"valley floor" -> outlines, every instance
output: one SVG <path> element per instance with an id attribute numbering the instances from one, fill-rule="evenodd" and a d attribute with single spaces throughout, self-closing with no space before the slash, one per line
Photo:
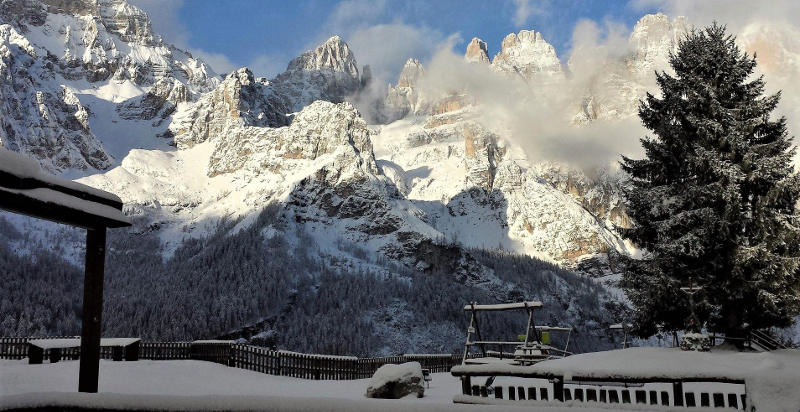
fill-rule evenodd
<path id="1" fill-rule="evenodd" d="M 26 360 L 14 361 L 0 361 L 0 410 L 23 408 L 39 408 L 145 410 L 259 410 L 282 411 L 396 411 L 505 410 L 520 411 L 518 407 L 458 405 L 452 403 L 453 396 L 460 392 L 460 381 L 448 373 L 436 373 L 423 399 L 380 400 L 364 398 L 364 393 L 369 380 L 337 381 L 317 381 L 268 375 L 201 361 L 160 361 L 142 360 L 134 362 L 101 361 L 99 394 L 77 394 L 78 361 L 64 361 L 54 364 L 28 365 Z M 592 411 L 587 408 L 569 408 L 560 410 Z M 554 408 L 541 408 L 550 411 Z"/>

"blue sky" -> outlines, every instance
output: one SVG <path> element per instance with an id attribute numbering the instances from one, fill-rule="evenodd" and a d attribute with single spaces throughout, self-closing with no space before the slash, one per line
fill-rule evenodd
<path id="1" fill-rule="evenodd" d="M 583 19 L 593 20 L 602 26 L 609 21 L 630 29 L 643 14 L 658 10 L 658 6 L 632 5 L 626 0 L 498 0 L 494 1 L 458 0 L 403 1 L 397 0 L 306 0 L 284 1 L 256 0 L 131 0 L 150 14 L 156 30 L 169 42 L 191 50 L 205 59 L 220 72 L 247 65 L 260 75 L 272 76 L 283 70 L 290 59 L 335 34 L 341 35 L 352 47 L 359 62 L 382 65 L 388 77 L 395 73 L 389 67 L 397 66 L 411 56 L 425 61 L 439 47 L 450 44 L 460 54 L 472 37 L 479 37 L 488 42 L 490 55 L 496 54 L 503 36 L 521 29 L 534 29 L 542 32 L 546 40 L 553 44 L 562 60 L 568 55 L 574 26 Z"/>

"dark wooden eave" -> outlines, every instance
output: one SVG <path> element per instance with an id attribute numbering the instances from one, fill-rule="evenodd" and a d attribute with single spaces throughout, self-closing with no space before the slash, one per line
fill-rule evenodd
<path id="1" fill-rule="evenodd" d="M 59 185 L 57 180 L 46 181 L 30 177 L 20 177 L 0 170 L 0 208 L 20 214 L 64 224 L 86 228 L 96 228 L 100 227 L 113 228 L 131 226 L 129 219 L 122 214 L 122 202 L 116 200 L 111 196 L 100 196 L 93 190 L 79 190 L 73 181 L 68 185 Z M 42 194 L 50 194 L 70 201 L 63 202 L 44 200 Z M 98 214 L 98 209 L 105 212 Z"/>

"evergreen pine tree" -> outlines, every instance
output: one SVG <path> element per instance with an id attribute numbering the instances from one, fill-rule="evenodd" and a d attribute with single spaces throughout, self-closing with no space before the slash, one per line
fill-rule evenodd
<path id="1" fill-rule="evenodd" d="M 777 106 L 781 93 L 764 96 L 765 83 L 762 77 L 752 78 L 757 59 L 741 52 L 723 26 L 715 25 L 688 34 L 669 61 L 676 74 L 655 73 L 662 97 L 648 94 L 640 106 L 639 115 L 643 123 L 655 135 L 641 140 L 646 157 L 640 161 L 624 157 L 620 165 L 630 178 L 623 194 L 633 226 L 620 232 L 646 251 L 643 259 L 629 261 L 624 278 L 636 311 L 635 323 L 640 335 L 651 336 L 659 326 L 666 331 L 693 329 L 701 325 L 689 325 L 690 311 L 687 295 L 679 289 L 691 282 L 703 288 L 695 296 L 696 315 L 710 330 L 741 337 L 749 329 L 789 325 L 800 307 L 800 278 L 798 274 L 800 230 L 795 208 L 800 194 L 800 180 L 793 170 L 792 159 L 795 152 L 787 133 L 785 118 L 770 120 L 770 114 Z"/>

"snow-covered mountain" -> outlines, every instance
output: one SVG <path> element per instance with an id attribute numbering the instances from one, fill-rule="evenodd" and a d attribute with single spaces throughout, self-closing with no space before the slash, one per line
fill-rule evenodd
<path id="1" fill-rule="evenodd" d="M 613 175 L 605 174 L 590 178 L 585 173 L 555 163 L 534 163 L 500 131 L 482 123 L 481 103 L 461 90 L 433 96 L 417 86 L 426 71 L 418 60 L 409 60 L 386 96 L 386 120 L 401 119 L 387 125 L 367 126 L 353 107 L 341 102 L 358 93 L 368 79 L 361 75 L 354 53 L 338 35 L 289 62 L 287 70 L 271 80 L 256 77 L 245 67 L 221 79 L 206 64 L 163 42 L 152 30 L 146 14 L 120 0 L 107 0 L 70 3 L 31 0 L 3 4 L 5 87 L 14 91 L 2 94 L 4 106 L 26 108 L 3 118 L 3 145 L 35 156 L 47 170 L 80 176 L 102 171 L 82 180 L 119 194 L 147 227 L 158 227 L 167 251 L 177 249 L 185 237 L 202 237 L 219 217 L 247 217 L 275 201 L 323 239 L 334 235 L 361 244 L 391 260 L 421 270 L 446 268 L 463 283 L 484 285 L 502 298 L 514 285 L 500 285 L 492 274 L 451 243 L 480 248 L 499 248 L 568 264 L 598 254 L 631 252 L 614 231 L 613 225 L 626 223 Z M 537 31 L 524 31 L 508 35 L 490 63 L 485 42 L 474 38 L 464 58 L 530 85 L 557 82 L 567 75 L 554 50 Z M 676 38 L 674 31 L 660 30 L 660 16 L 651 24 L 644 19 L 630 39 L 641 48 L 632 61 L 656 61 L 666 51 L 662 37 Z"/>
<path id="2" fill-rule="evenodd" d="M 0 120 L 0 141 L 5 146 L 32 156 L 51 172 L 104 170 L 123 159 L 127 147 L 155 145 L 145 139 L 113 137 L 113 125 L 96 126 L 91 123 L 108 118 L 105 112 L 114 110 L 119 102 L 123 117 L 149 119 L 168 116 L 178 103 L 192 100 L 204 92 L 212 90 L 219 82 L 218 76 L 204 63 L 194 58 L 188 53 L 165 43 L 152 31 L 150 21 L 145 13 L 121 0 L 73 1 L 4 0 L 0 5 L 0 86 L 4 115 Z"/>
<path id="3" fill-rule="evenodd" d="M 220 77 L 204 62 L 170 45 L 153 32 L 147 15 L 122 0 L 0 0 L 0 144 L 36 158 L 45 169 L 118 194 L 136 222 L 124 241 L 134 245 L 137 239 L 155 240 L 161 259 L 181 261 L 199 243 L 221 247 L 225 238 L 283 242 L 289 260 L 310 259 L 349 272 L 368 270 L 408 280 L 408 273 L 439 276 L 497 301 L 534 297 L 567 306 L 558 322 L 611 322 L 609 311 L 598 309 L 597 319 L 569 305 L 591 293 L 599 308 L 611 299 L 579 282 L 550 282 L 537 293 L 524 280 L 496 272 L 489 258 L 477 259 L 473 249 L 498 250 L 536 257 L 593 273 L 606 273 L 610 255 L 636 253 L 616 234 L 614 226 L 628 224 L 619 196 L 619 176 L 605 170 L 585 171 L 563 164 L 532 159 L 507 128 L 487 120 L 487 111 L 480 97 L 464 89 L 431 91 L 426 86 L 426 69 L 420 61 L 410 58 L 380 104 L 380 124 L 368 124 L 349 101 L 370 83 L 369 67 L 359 69 L 356 53 L 337 35 L 291 61 L 275 79 L 258 78 L 246 67 Z M 563 97 L 571 103 L 562 115 L 570 127 L 583 127 L 593 122 L 635 116 L 637 99 L 648 89 L 652 70 L 662 68 L 688 23 L 656 15 L 643 17 L 630 37 L 630 52 L 612 61 L 577 94 Z M 476 38 L 469 43 L 463 60 L 484 69 L 482 73 L 537 90 L 556 90 L 571 79 L 574 61 L 564 65 L 540 32 L 524 30 L 503 38 L 500 51 L 490 61 L 486 42 Z M 396 300 L 365 314 L 388 340 L 398 338 L 391 314 L 414 320 L 408 301 Z M 27 241 L 16 236 L 9 244 L 23 256 L 48 238 L 35 235 Z M 9 220 L 23 231 L 49 225 L 16 219 Z M 80 261 L 80 248 L 63 247 L 71 261 Z M 280 210 L 268 224 L 261 216 L 267 207 Z M 259 266 L 257 258 L 245 257 L 242 267 Z"/>
<path id="4" fill-rule="evenodd" d="M 511 33 L 502 40 L 501 49 L 493 58 L 491 64 L 494 70 L 509 74 L 518 75 L 526 81 L 543 81 L 543 76 L 556 77 L 563 75 L 562 65 L 553 46 L 544 40 L 542 33 L 531 30 L 523 30 L 518 33 Z"/>

